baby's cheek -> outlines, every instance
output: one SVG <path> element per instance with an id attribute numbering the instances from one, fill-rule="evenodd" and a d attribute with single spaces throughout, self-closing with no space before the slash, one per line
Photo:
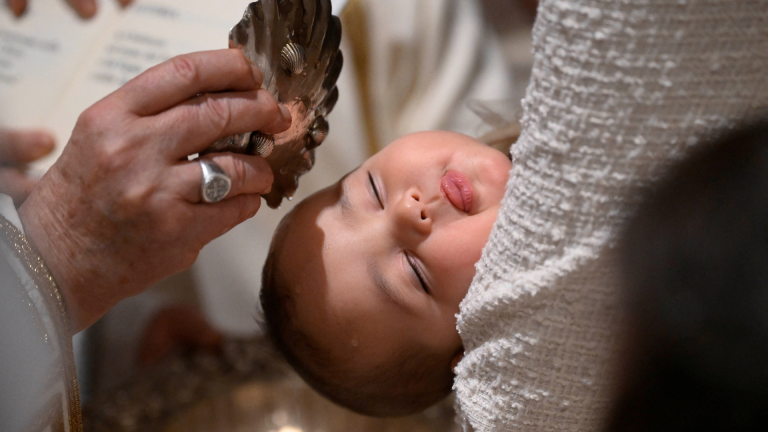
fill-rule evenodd
<path id="1" fill-rule="evenodd" d="M 440 242 L 435 242 L 433 245 L 432 263 L 436 271 L 443 275 L 449 276 L 453 278 L 471 278 L 474 274 L 474 265 L 480 258 L 484 241 L 479 241 L 471 233 L 463 232 L 458 230 L 449 236 L 445 236 Z"/>

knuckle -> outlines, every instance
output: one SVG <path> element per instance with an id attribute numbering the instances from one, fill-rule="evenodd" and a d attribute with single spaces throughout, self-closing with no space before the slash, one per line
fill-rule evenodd
<path id="1" fill-rule="evenodd" d="M 114 175 L 132 167 L 135 163 L 131 141 L 124 138 L 110 139 L 107 137 L 102 137 L 103 141 L 90 151 L 96 167 L 105 175 Z"/>
<path id="2" fill-rule="evenodd" d="M 229 175 L 232 182 L 232 189 L 234 194 L 241 194 L 264 193 L 263 190 L 271 187 L 273 180 L 273 172 L 264 158 L 255 157 L 227 156 L 220 158 L 220 164 Z"/>
<path id="3" fill-rule="evenodd" d="M 87 152 L 88 160 L 96 163 L 99 168 L 110 169 L 125 165 L 125 159 L 130 159 L 130 149 L 140 136 L 133 129 L 130 121 L 120 115 L 119 111 L 108 103 L 102 101 L 92 106 L 81 113 L 67 145 L 78 148 L 82 151 Z"/>
<path id="4" fill-rule="evenodd" d="M 191 56 L 187 55 L 183 55 L 172 58 L 169 62 L 173 72 L 178 78 L 189 84 L 196 83 L 199 79 L 199 71 Z"/>
<path id="5" fill-rule="evenodd" d="M 265 158 L 259 158 L 257 164 L 256 168 L 259 179 L 263 182 L 260 186 L 265 190 L 261 193 L 268 193 L 271 189 L 272 185 L 274 182 L 274 173 Z"/>
<path id="6" fill-rule="evenodd" d="M 148 206 L 147 204 L 150 200 L 154 193 L 155 189 L 152 185 L 139 183 L 128 186 L 117 200 L 115 208 L 118 216 L 124 218 L 135 219 L 138 215 L 146 210 Z M 160 223 L 160 229 L 165 228 Z"/>
<path id="7" fill-rule="evenodd" d="M 182 233 L 181 224 L 171 218 L 161 216 L 157 218 L 156 224 L 156 228 L 158 237 L 166 239 L 173 240 L 177 239 Z"/>
<path id="8" fill-rule="evenodd" d="M 92 151 L 93 158 L 96 165 L 102 173 L 107 174 L 117 172 L 119 172 L 124 165 L 122 159 L 120 146 L 114 143 L 104 142 Z"/>
<path id="9" fill-rule="evenodd" d="M 203 116 L 218 134 L 223 134 L 226 130 L 231 122 L 232 114 L 231 109 L 227 100 L 222 98 L 216 98 L 206 94 L 203 104 L 202 103 Z"/>
<path id="10" fill-rule="evenodd" d="M 235 191 L 245 190 L 249 180 L 249 171 L 246 165 L 242 160 L 233 158 L 231 166 L 232 170 L 231 178 L 235 187 Z"/>
<path id="11" fill-rule="evenodd" d="M 253 72 L 253 68 L 248 60 L 242 52 L 243 51 L 238 50 L 240 54 L 238 56 L 238 60 L 236 64 L 235 74 L 242 79 L 247 80 L 254 80 Z"/>
<path id="12" fill-rule="evenodd" d="M 270 183 L 274 180 L 274 174 L 269 164 L 266 159 L 262 157 L 258 157 L 256 160 L 258 170 L 266 175 Z"/>
<path id="13" fill-rule="evenodd" d="M 76 122 L 76 129 L 83 129 L 87 131 L 93 130 L 100 122 L 102 116 L 99 110 L 99 104 L 90 107 L 81 113 L 78 118 Z"/>
<path id="14" fill-rule="evenodd" d="M 277 101 L 267 92 L 267 94 L 259 98 L 263 101 L 262 104 L 262 111 L 267 118 L 272 119 L 282 119 L 282 114 L 278 105 Z"/>

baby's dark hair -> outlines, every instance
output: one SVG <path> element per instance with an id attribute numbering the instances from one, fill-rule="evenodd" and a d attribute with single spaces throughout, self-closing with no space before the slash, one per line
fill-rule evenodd
<path id="1" fill-rule="evenodd" d="M 421 350 L 411 350 L 400 353 L 395 363 L 373 370 L 356 373 L 344 368 L 343 364 L 335 359 L 331 350 L 316 342 L 298 327 L 294 318 L 297 311 L 290 284 L 290 280 L 280 267 L 280 257 L 291 222 L 289 213 L 280 223 L 273 238 L 269 253 L 262 272 L 262 286 L 260 296 L 267 336 L 293 369 L 316 391 L 337 404 L 363 415 L 379 417 L 403 416 L 423 410 L 449 395 L 451 391 L 454 377 L 451 367 L 451 359 L 439 353 L 432 353 Z"/>

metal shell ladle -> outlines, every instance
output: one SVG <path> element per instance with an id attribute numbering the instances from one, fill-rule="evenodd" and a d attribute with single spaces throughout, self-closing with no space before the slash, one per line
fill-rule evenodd
<path id="1" fill-rule="evenodd" d="M 274 173 L 274 181 L 271 192 L 263 196 L 271 208 L 277 208 L 285 197 L 292 197 L 298 186 L 298 178 L 313 168 L 315 148 L 323 142 L 329 130 L 326 118 L 339 97 L 336 83 L 342 67 L 343 59 L 339 46 L 341 39 L 341 25 L 339 19 L 331 14 L 330 0 L 300 1 L 258 0 L 247 7 L 242 19 L 230 32 L 230 47 L 240 48 L 251 61 L 261 69 L 264 79 L 262 86 L 291 111 L 292 125 L 287 131 L 271 136 L 256 131 L 223 138 L 209 147 L 206 152 L 231 152 L 257 154 L 266 158 Z"/>

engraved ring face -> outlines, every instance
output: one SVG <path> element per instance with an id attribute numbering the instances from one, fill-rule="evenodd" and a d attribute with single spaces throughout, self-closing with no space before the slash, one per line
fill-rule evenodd
<path id="1" fill-rule="evenodd" d="M 209 203 L 214 203 L 220 201 L 225 198 L 231 188 L 231 180 L 223 171 L 219 165 L 212 161 L 206 160 L 199 160 L 203 172 L 201 187 L 201 196 L 203 201 Z"/>

